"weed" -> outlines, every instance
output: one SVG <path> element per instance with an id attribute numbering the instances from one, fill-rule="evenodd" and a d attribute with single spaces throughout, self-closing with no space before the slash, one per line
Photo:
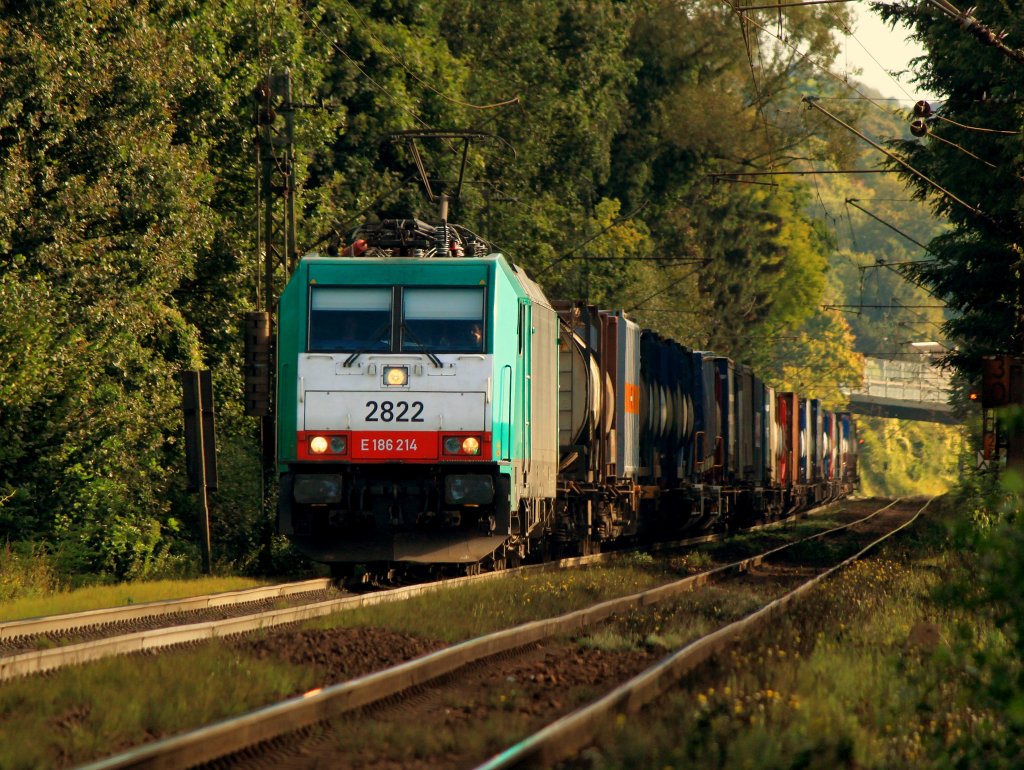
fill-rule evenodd
<path id="1" fill-rule="evenodd" d="M 36 583 L 40 589 L 4 599 L 0 604 L 0 620 L 6 620 L 67 613 L 109 607 L 113 607 L 255 587 L 268 582 L 244 578 L 204 578 L 193 580 L 166 580 L 91 586 L 69 590 L 56 581 Z M 7 578 L 5 565 L 0 563 L 0 582 Z M 40 567 L 41 572 L 45 578 L 47 567 Z M 4 552 L 0 550 L 0 562 Z M 45 556 L 40 563 L 46 564 Z"/>
<path id="2" fill-rule="evenodd" d="M 12 544 L 8 541 L 0 549 L 0 602 L 7 602 L 24 598 L 35 598 L 48 595 L 60 589 L 62 584 L 46 547 L 29 543 Z"/>

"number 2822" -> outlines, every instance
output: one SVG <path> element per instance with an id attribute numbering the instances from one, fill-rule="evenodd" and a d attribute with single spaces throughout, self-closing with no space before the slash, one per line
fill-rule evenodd
<path id="1" fill-rule="evenodd" d="M 380 401 L 371 400 L 366 402 L 367 413 L 364 419 L 368 422 L 383 422 L 388 423 L 395 422 L 399 423 L 424 422 L 422 415 L 425 407 L 421 401 L 408 402 L 404 401 Z"/>

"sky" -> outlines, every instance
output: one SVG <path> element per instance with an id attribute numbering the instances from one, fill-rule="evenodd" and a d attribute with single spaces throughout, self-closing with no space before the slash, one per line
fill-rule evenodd
<path id="1" fill-rule="evenodd" d="M 922 92 L 912 83 L 909 71 L 897 80 L 885 72 L 909 70 L 911 59 L 922 54 L 923 48 L 906 40 L 909 33 L 905 27 L 898 26 L 894 29 L 883 23 L 879 16 L 869 10 L 866 1 L 850 4 L 857 18 L 852 37 L 843 36 L 839 38 L 844 49 L 836 59 L 836 68 L 841 72 L 845 69 L 861 68 L 862 74 L 854 78 L 877 90 L 885 96 L 915 101 L 919 99 L 934 99 L 935 95 Z"/>

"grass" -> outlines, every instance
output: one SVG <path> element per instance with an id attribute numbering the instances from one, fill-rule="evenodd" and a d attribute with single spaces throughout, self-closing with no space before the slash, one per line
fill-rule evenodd
<path id="1" fill-rule="evenodd" d="M 189 580 L 164 580 L 85 587 L 73 590 L 49 590 L 22 596 L 0 603 L 0 621 L 75 612 L 202 595 L 265 585 L 271 582 L 238 577 L 209 577 Z"/>
<path id="2" fill-rule="evenodd" d="M 6 683 L 0 689 L 0 767 L 12 770 L 65 766 L 85 762 L 147 738 L 153 739 L 179 731 L 183 725 L 197 726 L 248 710 L 312 686 L 315 672 L 239 655 L 225 655 L 222 649 L 210 643 L 197 649 L 144 658 L 111 659 L 65 670 L 44 680 L 29 678 Z"/>
<path id="3" fill-rule="evenodd" d="M 932 520 L 876 558 L 858 563 L 800 605 L 797 614 L 778 623 L 755 643 L 736 649 L 643 714 L 621 718 L 611 735 L 571 764 L 606 769 L 640 767 L 779 768 L 936 768 L 1013 767 L 997 752 L 1007 739 L 1003 716 L 987 708 L 979 698 L 970 660 L 977 649 L 957 647 L 957 628 L 965 624 L 977 631 L 975 639 L 999 633 L 984 617 L 932 598 L 936 588 L 966 568 L 961 554 L 946 552 L 942 527 Z M 911 628 L 926 621 L 939 629 L 939 643 L 932 649 L 911 640 Z"/>
<path id="4" fill-rule="evenodd" d="M 517 576 L 507 580 L 485 582 L 424 595 L 402 602 L 349 611 L 312 622 L 312 627 L 355 627 L 371 625 L 449 642 L 456 642 L 540 618 L 555 616 L 591 605 L 603 600 L 631 594 L 677 579 L 681 576 L 648 556 L 642 554 L 624 558 L 614 565 Z"/>
<path id="5" fill-rule="evenodd" d="M 746 615 L 780 592 L 777 587 L 768 585 L 751 586 L 711 585 L 672 601 L 631 611 L 615 617 L 592 633 L 578 638 L 580 648 L 610 651 L 630 651 L 653 648 L 674 650 L 728 622 Z"/>

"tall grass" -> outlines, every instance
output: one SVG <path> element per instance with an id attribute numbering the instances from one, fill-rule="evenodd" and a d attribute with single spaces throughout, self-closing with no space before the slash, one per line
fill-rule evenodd
<path id="1" fill-rule="evenodd" d="M 0 547 L 0 621 L 68 613 L 215 593 L 264 585 L 271 581 L 239 577 L 207 577 L 188 580 L 153 580 L 114 584 L 91 585 L 73 588 L 59 568 L 59 558 L 42 545 L 9 542 Z"/>
<path id="2" fill-rule="evenodd" d="M 28 544 L 12 544 L 7 542 L 0 549 L 0 602 L 4 603 L 26 598 L 35 598 L 48 595 L 60 589 L 62 585 L 50 555 L 44 547 Z"/>

